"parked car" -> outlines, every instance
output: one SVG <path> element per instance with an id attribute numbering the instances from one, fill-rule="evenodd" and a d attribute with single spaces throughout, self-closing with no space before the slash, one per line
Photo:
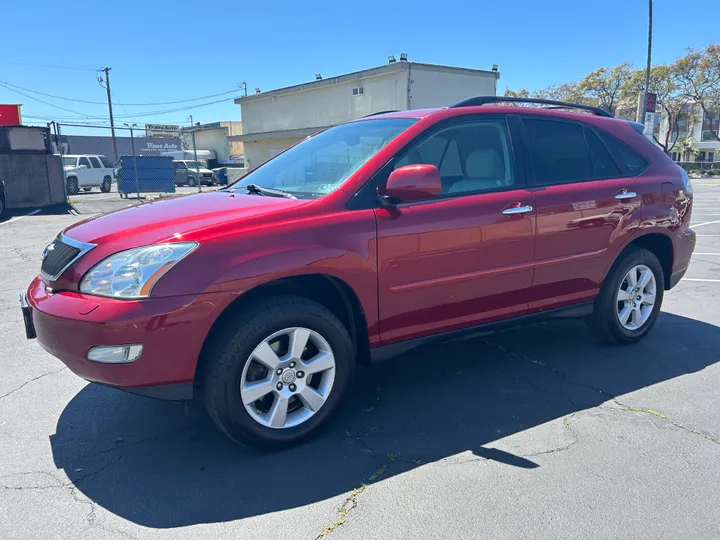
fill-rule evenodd
<path id="1" fill-rule="evenodd" d="M 214 421 L 234 441 L 269 447 L 290 446 L 315 434 L 338 407 L 358 364 L 379 361 L 419 345 L 552 318 L 584 317 L 592 331 L 608 342 L 628 345 L 645 337 L 656 322 L 665 291 L 675 286 L 686 272 L 696 239 L 690 226 L 693 192 L 687 173 L 642 135 L 642 126 L 612 117 L 598 108 L 534 100 L 551 108 L 494 106 L 507 98 L 477 97 L 441 109 L 383 113 L 330 128 L 281 153 L 234 184 L 217 191 L 145 204 L 75 224 L 61 232 L 45 251 L 39 276 L 29 285 L 24 306 L 27 333 L 82 378 L 149 396 L 182 401 L 200 395 Z"/>
<path id="2" fill-rule="evenodd" d="M 216 182 L 216 176 L 214 172 L 208 169 L 198 162 L 187 160 L 174 160 L 173 164 L 175 171 L 175 184 L 178 186 L 187 186 L 194 187 L 198 185 L 198 181 L 204 185 L 213 186 Z"/>
<path id="3" fill-rule="evenodd" d="M 116 174 L 114 166 L 105 156 L 99 155 L 62 155 L 63 166 L 66 180 L 66 190 L 69 195 L 77 194 L 80 190 L 89 191 L 94 187 L 99 187 L 102 192 L 106 193 L 110 192 L 113 180 Z"/>

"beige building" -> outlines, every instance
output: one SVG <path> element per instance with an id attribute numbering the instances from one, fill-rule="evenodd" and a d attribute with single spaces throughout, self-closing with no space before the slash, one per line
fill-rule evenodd
<path id="1" fill-rule="evenodd" d="M 243 134 L 227 137 L 231 142 L 243 142 L 246 168 L 252 169 L 304 138 L 328 127 L 382 111 L 440 107 L 469 96 L 484 95 L 496 95 L 498 72 L 401 61 L 361 71 L 246 96 L 234 100 L 241 108 Z"/>
<path id="2" fill-rule="evenodd" d="M 236 121 L 226 121 L 198 125 L 195 129 L 195 140 L 198 149 L 214 151 L 218 162 L 224 163 L 233 162 L 241 162 L 243 158 L 244 154 L 243 142 L 230 138 L 241 136 L 243 132 L 242 122 Z"/>

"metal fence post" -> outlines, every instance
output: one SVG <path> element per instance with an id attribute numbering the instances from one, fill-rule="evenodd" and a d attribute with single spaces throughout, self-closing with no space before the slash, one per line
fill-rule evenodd
<path id="1" fill-rule="evenodd" d="M 136 183 L 136 191 L 137 199 L 140 200 L 139 185 L 139 180 L 137 166 L 136 155 L 134 142 L 133 128 L 131 124 L 130 128 L 131 144 L 131 149 L 133 156 L 133 162 L 134 172 Z"/>

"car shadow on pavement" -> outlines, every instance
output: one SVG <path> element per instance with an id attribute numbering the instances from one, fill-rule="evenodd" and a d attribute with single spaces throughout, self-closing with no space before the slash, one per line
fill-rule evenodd
<path id="1" fill-rule="evenodd" d="M 499 439 L 607 402 L 618 407 L 624 394 L 705 368 L 717 361 L 716 344 L 720 342 L 720 327 L 664 312 L 647 340 L 632 346 L 615 347 L 598 344 L 580 321 L 558 321 L 487 336 L 417 349 L 388 363 L 360 370 L 338 416 L 318 438 L 298 447 L 278 452 L 258 452 L 237 447 L 216 429 L 200 407 L 154 401 L 96 385 L 88 385 L 73 398 L 61 415 L 51 442 L 55 463 L 88 498 L 111 512 L 142 526 L 161 528 L 227 521 L 299 507 L 341 495 L 361 486 L 431 463 L 486 459 L 529 470 L 540 466 L 532 457 L 568 446 L 561 427 L 551 435 L 523 437 L 526 444 L 503 449 L 491 448 Z"/>

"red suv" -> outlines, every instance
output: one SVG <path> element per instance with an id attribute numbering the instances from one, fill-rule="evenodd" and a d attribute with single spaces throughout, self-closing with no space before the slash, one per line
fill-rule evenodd
<path id="1" fill-rule="evenodd" d="M 40 274 L 22 298 L 27 333 L 82 378 L 149 396 L 182 401 L 200 393 L 214 422 L 234 441 L 267 446 L 291 445 L 315 433 L 338 406 L 358 363 L 373 362 L 430 341 L 558 317 L 585 317 L 590 328 L 603 339 L 620 344 L 633 343 L 648 334 L 659 314 L 664 291 L 673 287 L 686 272 L 696 239 L 690 227 L 692 190 L 686 173 L 641 134 L 642 126 L 613 118 L 598 108 L 535 100 L 532 107 L 497 106 L 509 98 L 474 97 L 441 109 L 381 113 L 328 129 L 295 145 L 225 189 L 150 203 L 90 219 L 67 228 L 46 248 Z"/>

